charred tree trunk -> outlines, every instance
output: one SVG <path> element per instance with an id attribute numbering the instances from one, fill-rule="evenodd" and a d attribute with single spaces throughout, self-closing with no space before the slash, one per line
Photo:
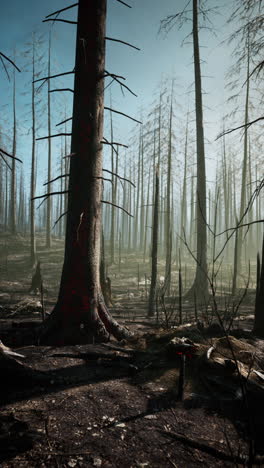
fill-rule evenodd
<path id="1" fill-rule="evenodd" d="M 51 224 L 52 202 L 52 197 L 48 196 L 47 203 L 47 207 L 46 230 L 46 247 L 49 248 L 51 247 Z M 50 89 L 50 80 L 48 80 L 48 97 L 47 95 L 48 101 L 48 136 L 50 137 L 51 133 L 51 124 Z M 52 138 L 48 138 L 48 182 L 52 181 L 51 180 L 51 139 Z M 48 76 L 52 75 L 51 74 L 50 58 L 51 48 L 51 33 L 49 33 L 48 59 Z M 51 191 L 51 185 L 50 182 L 47 186 L 47 196 Z"/>
<path id="2" fill-rule="evenodd" d="M 189 119 L 189 111 L 187 114 L 186 130 L 185 137 L 184 158 L 184 169 L 183 186 L 182 190 L 181 207 L 181 217 L 180 232 L 182 236 L 185 232 L 187 235 L 187 169 L 188 153 L 188 149 Z M 191 249 L 191 244 L 190 247 Z"/>
<path id="3" fill-rule="evenodd" d="M 9 189 L 8 183 L 9 185 L 8 168 L 6 164 L 5 169 L 5 215 L 4 217 L 5 221 L 4 223 L 5 227 L 5 231 L 7 231 L 8 227 L 8 211 L 9 203 L 8 205 L 9 199 L 8 194 L 9 192 L 8 187 Z"/>
<path id="4" fill-rule="evenodd" d="M 11 186 L 10 209 L 10 229 L 12 234 L 16 234 L 16 160 L 12 158 Z M 16 130 L 17 126 L 16 117 L 16 87 L 15 70 L 14 68 L 13 81 L 13 140 L 12 155 L 15 156 L 16 152 Z"/>
<path id="5" fill-rule="evenodd" d="M 32 109 L 32 146 L 31 169 L 31 184 L 30 193 L 31 197 L 30 208 L 30 254 L 31 264 L 34 265 L 36 258 L 36 249 L 35 228 L 35 200 L 33 200 L 35 193 L 35 183 L 36 185 L 35 176 L 36 171 L 35 166 L 36 162 L 35 151 L 35 87 L 34 83 L 35 75 L 35 39 L 33 34 L 32 49 L 32 103 L 31 101 Z"/>
<path id="6" fill-rule="evenodd" d="M 242 219 L 246 208 L 246 195 L 247 189 L 246 185 L 247 181 L 248 157 L 248 129 L 247 124 L 249 120 L 249 102 L 250 80 L 250 68 L 249 41 L 249 37 L 247 37 L 247 73 L 246 88 L 245 111 L 245 118 L 244 122 L 245 126 L 244 135 L 244 140 L 243 163 L 242 173 L 241 190 L 240 201 L 239 220 L 240 223 Z M 242 252 L 243 236 L 245 232 L 244 228 L 240 228 L 238 235 L 238 250 L 237 254 L 238 260 L 238 267 L 241 272 Z"/>
<path id="7" fill-rule="evenodd" d="M 203 118 L 202 90 L 201 83 L 200 55 L 199 48 L 198 21 L 198 9 L 197 0 L 193 0 L 193 38 L 194 60 L 195 84 L 195 99 L 196 121 L 196 140 L 197 162 L 197 187 L 196 191 L 197 239 L 197 243 L 196 260 L 197 258 L 196 273 L 194 283 L 189 293 L 193 296 L 195 296 L 198 303 L 203 304 L 207 302 L 208 298 L 207 258 L 207 242 L 206 209 L 206 175 L 205 160 L 204 141 Z"/>
<path id="8" fill-rule="evenodd" d="M 158 230 L 159 216 L 159 177 L 158 168 L 157 166 L 156 173 L 155 193 L 154 208 L 153 224 L 152 235 L 152 255 L 151 276 L 151 280 L 149 298 L 148 317 L 153 317 L 155 312 L 156 304 L 157 279 L 157 264 L 158 242 L 158 236 L 159 228 Z"/>
<path id="9" fill-rule="evenodd" d="M 258 337 L 264 338 L 264 315 L 263 311 L 264 297 L 264 237 L 263 235 L 262 254 L 262 258 L 260 263 L 260 258 L 259 253 L 257 259 L 257 280 L 256 291 L 255 312 L 255 318 L 253 331 Z"/>
<path id="10" fill-rule="evenodd" d="M 231 292 L 232 296 L 235 296 L 237 289 L 237 281 L 238 263 L 238 230 L 237 228 L 235 235 L 234 255 L 234 259 L 233 263 L 234 265 L 233 269 L 232 286 L 232 290 Z M 238 221 L 236 218 L 236 222 L 238 225 Z"/>
<path id="11" fill-rule="evenodd" d="M 126 337 L 131 334 L 111 318 L 107 310 L 101 293 L 99 269 L 100 263 L 101 205 L 102 183 L 102 149 L 103 127 L 104 97 L 105 39 L 106 0 L 95 1 L 89 0 L 79 0 L 78 12 L 73 113 L 71 152 L 76 154 L 71 158 L 69 184 L 67 225 L 64 260 L 59 295 L 56 306 L 48 320 L 44 325 L 41 341 L 47 343 L 65 344 L 70 343 L 92 343 L 96 341 L 107 341 L 112 333 L 118 340 Z"/>
<path id="12" fill-rule="evenodd" d="M 173 93 L 172 89 L 171 96 L 171 101 L 169 119 L 169 131 L 168 146 L 167 169 L 167 185 L 166 202 L 165 225 L 165 235 L 166 251 L 165 278 L 165 282 L 164 287 L 168 295 L 170 295 L 171 277 L 171 262 L 172 246 L 171 219 L 171 185 L 172 147 L 172 118 L 173 112 L 172 105 Z"/>
<path id="13" fill-rule="evenodd" d="M 138 169 L 137 178 L 137 195 L 135 213 L 134 233 L 134 247 L 136 251 L 138 247 L 138 235 L 139 215 L 139 210 L 140 190 L 140 167 L 141 143 L 141 136 L 139 136 L 139 140 L 138 157 L 138 166 L 137 171 Z"/>
<path id="14" fill-rule="evenodd" d="M 145 227 L 144 222 L 145 215 L 144 198 L 144 144 L 143 133 L 143 129 L 142 127 L 141 142 L 141 198 L 140 219 L 140 248 L 141 252 L 143 250 L 144 238 L 144 231 Z"/>
<path id="15" fill-rule="evenodd" d="M 2 220 L 1 223 L 2 224 L 4 225 L 4 202 L 5 198 L 4 185 L 3 180 L 4 182 L 3 171 L 3 164 L 1 160 L 0 162 L 0 219 Z"/>
<path id="16" fill-rule="evenodd" d="M 147 196 L 146 205 L 145 224 L 144 243 L 143 264 L 146 260 L 147 247 L 148 233 L 148 220 L 149 208 L 150 194 L 150 190 L 151 172 L 151 163 L 149 169 L 148 183 Z"/>
<path id="17" fill-rule="evenodd" d="M 115 264 L 115 211 L 116 207 L 112 206 L 111 213 L 111 223 L 110 244 L 110 258 L 111 264 Z M 112 145 L 111 148 L 111 156 L 112 186 L 112 203 L 116 205 L 116 191 L 114 175 L 113 176 L 114 170 L 114 149 Z M 111 141 L 114 141 L 113 130 L 113 125 L 112 112 L 110 112 L 110 125 L 111 137 Z M 110 106 L 112 109 L 112 100 L 110 100 Z"/>

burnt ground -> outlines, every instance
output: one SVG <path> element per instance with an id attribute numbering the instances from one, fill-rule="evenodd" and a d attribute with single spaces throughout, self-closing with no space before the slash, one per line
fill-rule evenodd
<path id="1" fill-rule="evenodd" d="M 249 466 L 244 460 L 249 454 L 249 439 L 253 439 L 259 458 L 251 466 L 264 466 L 261 457 L 264 453 L 263 435 L 264 427 L 262 380 L 249 386 L 247 411 L 240 390 L 239 379 L 224 368 L 208 368 L 203 365 L 203 354 L 222 333 L 215 326 L 200 331 L 192 325 L 165 330 L 157 322 L 146 318 L 147 267 L 131 258 L 123 259 L 120 272 L 118 265 L 107 269 L 112 281 L 113 305 L 112 312 L 115 317 L 135 332 L 136 337 L 130 343 L 118 343 L 113 340 L 107 345 L 75 346 L 56 348 L 38 346 L 25 342 L 24 337 L 29 335 L 28 330 L 41 323 L 41 309 L 38 295 L 27 295 L 32 275 L 28 258 L 28 240 L 18 235 L 13 244 L 8 236 L 1 236 L 0 296 L 0 337 L 6 345 L 24 356 L 15 358 L 14 362 L 0 360 L 1 370 L 0 467 L 151 467 L 175 467 L 179 468 Z M 257 370 L 264 372 L 263 341 L 251 336 L 254 296 L 248 293 L 228 334 L 236 336 L 242 356 L 257 356 Z M 39 237 L 38 248 L 45 286 L 49 292 L 45 295 L 45 308 L 49 312 L 56 300 L 62 256 L 62 242 L 55 239 L 53 251 L 47 252 Z M 186 356 L 186 375 L 183 401 L 178 400 L 179 373 L 182 357 L 176 353 L 169 356 L 167 346 L 173 336 L 185 336 L 197 344 L 198 353 Z M 193 305 L 186 301 L 183 305 L 184 319 L 189 322 L 193 317 Z M 175 327 L 178 315 L 176 311 L 169 319 Z M 178 310 L 175 301 L 174 308 L 169 304 L 167 311 Z M 164 326 L 165 318 L 160 310 L 160 318 Z"/>

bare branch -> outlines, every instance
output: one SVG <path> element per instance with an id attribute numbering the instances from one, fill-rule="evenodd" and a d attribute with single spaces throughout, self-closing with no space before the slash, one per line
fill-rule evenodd
<path id="1" fill-rule="evenodd" d="M 105 144 L 106 144 L 110 145 L 117 156 L 118 156 L 118 153 L 115 147 L 114 146 L 113 142 L 109 142 L 106 138 L 107 137 L 103 137 L 104 141 L 100 143 Z"/>
<path id="2" fill-rule="evenodd" d="M 41 81 L 42 81 L 54 78 L 66 75 L 73 74 L 76 72 L 73 70 L 74 71 L 66 72 L 58 74 L 45 77 L 35 80 L 32 82 L 35 83 Z"/>
<path id="3" fill-rule="evenodd" d="M 56 22 L 54 21 L 58 22 L 62 22 L 70 24 L 75 24 L 73 25 L 79 24 L 75 21 L 72 21 L 63 19 L 55 18 L 51 18 L 49 19 L 45 19 L 41 22 L 51 22 L 49 21 Z"/>
<path id="4" fill-rule="evenodd" d="M 107 88 L 111 86 L 111 84 L 116 80 L 112 79 L 104 88 L 104 90 L 105 92 Z"/>
<path id="5" fill-rule="evenodd" d="M 38 206 L 37 209 L 39 209 L 46 200 L 47 200 L 48 196 L 46 196 L 41 202 Z"/>
<path id="6" fill-rule="evenodd" d="M 109 37 L 105 37 L 106 40 L 109 40 L 115 42 L 121 43 L 135 49 L 140 51 L 141 50 L 137 47 L 131 44 L 121 40 Z"/>
<path id="7" fill-rule="evenodd" d="M 122 86 L 123 87 L 129 91 L 130 93 L 136 97 L 138 97 L 129 87 L 120 81 L 120 79 L 126 80 L 126 78 L 125 77 L 113 74 L 110 73 L 105 70 L 106 74 L 105 77 L 109 76 L 113 78 L 121 87 L 122 90 Z"/>
<path id="8" fill-rule="evenodd" d="M 60 133 L 58 134 L 53 135 L 37 138 L 36 137 L 36 141 L 39 140 L 49 139 L 52 138 L 60 136 L 71 136 L 71 133 Z"/>
<path id="9" fill-rule="evenodd" d="M 59 92 L 68 91 L 74 93 L 74 90 L 70 88 L 63 88 L 59 89 L 55 89 L 48 91 L 51 93 L 55 92 Z"/>
<path id="10" fill-rule="evenodd" d="M 30 199 L 32 200 L 44 198 L 48 198 L 50 196 L 57 195 L 66 194 L 64 193 L 69 193 L 69 190 L 64 190 L 66 191 L 51 192 L 51 193 L 39 196 L 37 196 Z"/>
<path id="11" fill-rule="evenodd" d="M 119 146 L 126 148 L 128 148 L 128 146 L 124 144 L 117 142 L 110 142 L 105 139 L 105 137 L 103 138 L 107 141 L 102 141 L 101 144 L 106 144 L 112 146 L 114 145 Z"/>
<path id="12" fill-rule="evenodd" d="M 229 129 L 219 134 L 215 140 L 215 141 L 226 135 L 243 128 L 248 128 L 255 123 L 259 121 L 264 120 L 264 116 L 262 117 L 260 117 L 252 121 L 245 124 L 244 124 L 232 129 Z"/>
<path id="13" fill-rule="evenodd" d="M 108 107 L 104 107 L 105 110 L 109 110 L 110 111 L 124 116 L 140 124 L 142 124 L 142 122 L 124 113 L 113 109 Z"/>
<path id="14" fill-rule="evenodd" d="M 0 58 L 2 64 L 7 76 L 7 77 L 10 82 L 10 77 L 8 71 L 1 55 Z"/>
<path id="15" fill-rule="evenodd" d="M 4 150 L 1 148 L 0 147 L 0 152 L 1 152 L 5 155 L 22 163 L 24 162 L 20 159 L 8 153 Z"/>
<path id="16" fill-rule="evenodd" d="M 241 224 L 235 227 L 229 228 L 215 235 L 218 236 L 219 236 L 229 231 L 235 231 L 240 228 L 247 227 L 249 228 L 251 225 L 259 223 L 264 223 L 264 219 L 259 219 L 261 220 L 258 220 L 243 224 Z"/>
<path id="17" fill-rule="evenodd" d="M 60 122 L 57 124 L 55 125 L 58 126 L 67 122 L 73 119 L 71 118 L 73 117 L 70 117 L 64 120 L 65 121 Z"/>
<path id="18" fill-rule="evenodd" d="M 43 186 L 47 185 L 53 182 L 62 178 L 69 177 L 70 174 L 64 174 L 62 175 L 61 175 L 43 184 Z"/>
<path id="19" fill-rule="evenodd" d="M 258 63 L 249 75 L 248 79 L 250 79 L 255 72 L 257 71 L 257 77 L 262 69 L 263 69 L 264 65 L 264 61 L 260 61 L 262 62 Z M 243 87 L 246 84 L 247 80 L 243 83 Z"/>
<path id="20" fill-rule="evenodd" d="M 121 79 L 126 80 L 126 78 L 120 75 L 118 75 L 110 73 L 106 70 L 105 71 L 105 75 L 103 76 L 104 78 L 109 76 L 113 78 L 117 78 Z"/>
<path id="21" fill-rule="evenodd" d="M 0 152 L 0 155 L 3 160 L 9 169 L 12 171 L 12 168 L 11 167 L 7 162 L 2 154 Z"/>
<path id="22" fill-rule="evenodd" d="M 121 87 L 122 90 L 122 86 L 123 87 L 129 91 L 130 93 L 136 97 L 138 97 L 137 94 L 136 94 L 126 85 L 120 81 L 117 77 L 113 77 L 113 81 L 114 79 Z"/>
<path id="23" fill-rule="evenodd" d="M 65 212 L 59 216 L 59 217 L 55 222 L 52 228 L 53 230 L 55 228 L 56 224 L 60 221 L 62 217 L 66 215 L 68 212 L 67 210 L 66 212 Z"/>
<path id="24" fill-rule="evenodd" d="M 9 62 L 20 72 L 21 72 L 21 71 L 11 59 L 1 52 L 0 51 L 0 56 L 2 56 L 4 58 Z"/>
<path id="25" fill-rule="evenodd" d="M 118 174 L 106 169 L 102 169 L 103 171 L 111 174 L 118 178 L 127 182 L 131 184 L 132 186 L 136 188 L 136 185 L 131 181 L 130 180 L 120 176 L 119 174 L 118 176 Z"/>
<path id="26" fill-rule="evenodd" d="M 128 7 L 129 8 L 133 8 L 131 6 L 126 3 L 122 0 L 115 0 L 118 2 Z"/>
<path id="27" fill-rule="evenodd" d="M 77 4 L 79 3 L 74 3 L 76 4 L 73 4 L 69 6 L 62 9 L 56 11 L 46 16 L 45 18 L 48 18 L 56 14 L 60 14 L 62 12 L 72 8 L 79 5 Z"/>
<path id="28" fill-rule="evenodd" d="M 240 226 L 246 215 L 251 207 L 252 207 L 253 203 L 257 196 L 259 196 L 261 190 L 263 189 L 264 185 L 264 179 L 263 179 L 260 184 L 259 184 L 251 195 L 246 208 L 240 219 L 237 224 L 236 228 L 234 228 L 230 234 L 228 234 L 222 248 L 215 258 L 214 260 L 217 261 L 220 256 L 221 255 L 230 239 L 234 234 Z"/>
<path id="29" fill-rule="evenodd" d="M 115 207 L 120 209 L 125 212 L 125 213 L 131 217 L 135 217 L 132 215 L 126 210 L 122 207 L 120 207 L 120 206 L 110 202 L 103 200 L 101 200 L 102 203 L 107 204 L 108 204 Z"/>

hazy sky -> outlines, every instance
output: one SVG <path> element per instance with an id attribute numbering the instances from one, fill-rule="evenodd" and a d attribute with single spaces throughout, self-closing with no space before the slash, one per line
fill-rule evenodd
<path id="1" fill-rule="evenodd" d="M 107 43 L 107 70 L 127 77 L 126 84 L 138 95 L 137 99 L 128 93 L 123 97 L 117 84 L 112 85 L 113 107 L 138 118 L 140 108 L 145 108 L 152 103 L 162 77 L 176 77 L 175 90 L 183 105 L 187 103 L 186 89 L 193 83 L 192 42 L 181 47 L 182 40 L 191 32 L 191 23 L 186 24 L 179 32 L 175 27 L 164 39 L 164 35 L 158 35 L 160 20 L 169 14 L 174 13 L 183 8 L 186 2 L 182 0 L 126 0 L 133 7 L 129 9 L 114 0 L 108 0 L 107 35 L 124 40 L 141 48 L 140 52 L 116 43 Z M 229 13 L 231 3 L 221 0 L 208 3 L 218 4 L 220 14 L 211 18 L 215 26 L 217 38 L 206 30 L 201 30 L 200 37 L 202 65 L 203 78 L 203 88 L 208 94 L 204 95 L 205 111 L 205 136 L 212 142 L 219 131 L 219 121 L 224 113 L 223 104 L 225 99 L 224 82 L 224 75 L 230 63 L 230 47 L 221 45 L 229 30 L 224 26 Z M 0 15 L 0 28 L 1 32 L 0 51 L 12 57 L 14 46 L 18 52 L 17 63 L 23 67 L 22 50 L 31 38 L 32 31 L 42 32 L 46 39 L 52 23 L 41 23 L 45 16 L 56 10 L 72 4 L 75 1 L 63 0 L 47 0 L 43 1 L 29 0 L 1 0 Z M 52 69 L 54 73 L 72 70 L 74 64 L 75 40 L 75 26 L 56 22 L 53 26 Z M 24 102 L 30 102 L 29 97 L 21 96 L 21 92 L 27 90 L 26 81 L 30 89 L 30 75 L 24 71 L 22 76 L 17 76 L 18 112 L 18 119 L 22 128 L 27 111 Z M 134 124 L 120 116 L 114 116 L 114 123 L 117 139 L 126 143 L 129 137 L 129 133 Z M 17 154 L 25 160 L 24 166 L 26 177 L 29 173 L 31 144 L 30 134 L 19 139 Z M 12 86 L 7 80 L 4 72 L 1 68 L 0 94 L 2 103 L 8 103 L 5 113 L 11 109 L 10 99 Z M 39 167 L 44 173 L 43 160 L 46 154 L 46 143 L 38 142 Z M 76 8 L 62 14 L 61 18 L 76 18 Z M 56 160 L 58 153 L 58 141 L 52 141 Z M 43 136 L 47 133 L 45 128 L 39 130 L 39 136 Z M 214 143 L 207 152 L 214 154 L 215 148 Z M 58 128 L 54 123 L 52 133 L 58 133 Z M 66 79 L 59 83 L 68 85 L 71 81 Z M 194 105 L 192 93 L 190 97 L 190 105 Z M 53 109 L 57 105 L 54 96 Z M 43 76 L 47 75 L 44 67 Z M 105 102 L 109 101 L 108 93 Z M 107 120 L 105 126 L 107 132 Z M 71 98 L 67 97 L 69 103 Z"/>

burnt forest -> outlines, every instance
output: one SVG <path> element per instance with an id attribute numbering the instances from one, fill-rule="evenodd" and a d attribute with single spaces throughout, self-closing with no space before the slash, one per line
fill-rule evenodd
<path id="1" fill-rule="evenodd" d="M 264 160 L 263 153 L 264 3 L 260 0 L 163 0 L 93 0 L 0 1 L 0 305 L 0 468 L 84 467 L 127 468 L 264 467 Z"/>

